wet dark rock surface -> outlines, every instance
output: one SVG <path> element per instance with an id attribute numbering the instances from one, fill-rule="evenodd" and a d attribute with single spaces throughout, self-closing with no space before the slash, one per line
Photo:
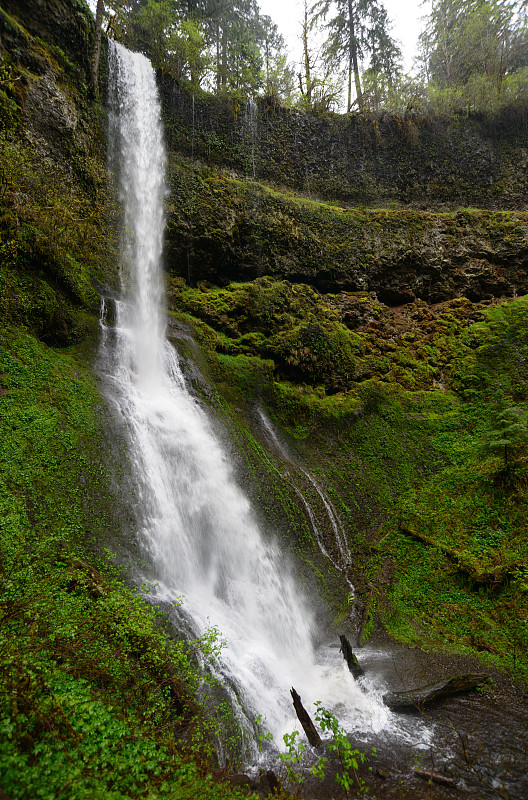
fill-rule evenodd
<path id="1" fill-rule="evenodd" d="M 167 75 L 161 81 L 167 139 L 171 149 L 190 157 L 301 192 L 314 197 L 335 199 L 350 204 L 385 205 L 394 202 L 426 209 L 451 207 L 521 208 L 527 201 L 526 111 L 521 109 L 505 109 L 496 116 L 471 118 L 453 115 L 449 117 L 420 116 L 413 113 L 381 114 L 318 115 L 277 107 L 269 108 L 264 98 L 259 102 L 256 122 L 250 126 L 248 106 L 224 98 L 193 98 L 183 93 Z"/>
<path id="2" fill-rule="evenodd" d="M 380 800 L 446 800 L 454 798 L 473 800 L 522 800 L 528 796 L 528 692 L 503 674 L 490 670 L 494 680 L 492 687 L 479 693 L 451 697 L 412 716 L 403 715 L 406 724 L 397 730 L 394 726 L 375 734 L 349 734 L 351 746 L 367 756 L 365 762 L 359 764 L 356 776 L 352 775 L 351 797 L 361 796 L 368 787 L 368 796 Z M 383 636 L 359 653 L 366 675 L 363 685 L 378 694 L 381 687 L 405 687 L 456 670 L 482 669 L 482 664 L 471 658 L 407 648 L 393 643 Z M 345 795 L 334 778 L 343 771 L 339 760 L 328 748 L 329 740 L 325 739 L 321 747 L 311 748 L 307 745 L 303 766 L 295 768 L 302 777 L 300 796 L 314 800 L 337 800 Z M 264 770 L 251 776 L 236 776 L 235 783 L 258 791 L 261 796 L 268 796 L 269 787 Z M 324 780 L 311 776 L 308 770 L 323 755 L 327 760 Z M 272 752 L 266 768 L 274 771 L 285 786 L 291 787 Z M 400 713 L 392 719 L 403 718 Z"/>
<path id="3" fill-rule="evenodd" d="M 167 259 L 171 273 L 194 285 L 203 280 L 221 286 L 231 281 L 249 281 L 265 275 L 313 286 L 323 293 L 356 292 L 375 293 L 379 301 L 388 306 L 398 306 L 419 299 L 433 304 L 464 296 L 474 302 L 500 297 L 510 297 L 528 292 L 528 214 L 524 212 L 499 212 L 475 210 L 461 210 L 451 213 L 393 209 L 350 209 L 309 202 L 303 198 L 280 194 L 262 185 L 241 181 L 198 165 L 192 166 L 175 157 L 170 162 L 169 179 L 172 191 L 167 230 Z M 362 317 L 360 308 L 351 311 L 350 322 Z"/>
<path id="4" fill-rule="evenodd" d="M 493 686 L 478 693 L 456 695 L 421 711 L 419 717 L 434 732 L 430 746 L 418 749 L 397 740 L 388 741 L 381 736 L 371 744 L 377 748 L 377 758 L 369 761 L 373 770 L 366 779 L 373 788 L 372 795 L 382 798 L 450 798 L 454 797 L 522 799 L 528 796 L 528 696 L 526 688 L 511 681 L 509 677 L 485 666 L 485 670 L 493 677 Z M 416 685 L 462 671 L 483 672 L 483 664 L 475 659 L 400 647 L 383 638 L 365 648 L 362 663 L 367 674 L 375 673 L 377 679 L 393 690 L 404 691 Z M 414 772 L 415 768 L 432 771 L 456 782 L 456 789 L 433 782 L 429 783 Z"/>
<path id="5" fill-rule="evenodd" d="M 94 21 L 87 5 L 79 0 L 2 0 L 2 8 L 6 13 L 15 17 L 21 22 L 29 33 L 42 39 L 47 43 L 60 49 L 57 56 L 62 52 L 82 70 L 84 77 L 88 80 L 94 29 Z M 5 44 L 11 47 L 12 42 L 8 40 Z M 13 55 L 18 56 L 16 46 Z"/>

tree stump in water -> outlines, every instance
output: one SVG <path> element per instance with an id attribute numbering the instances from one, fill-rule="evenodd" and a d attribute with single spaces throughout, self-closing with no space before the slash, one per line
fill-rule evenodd
<path id="1" fill-rule="evenodd" d="M 291 692 L 294 708 L 304 730 L 309 742 L 314 747 L 321 747 L 322 741 L 309 715 L 302 704 L 300 697 L 294 688 L 292 688 Z"/>
<path id="2" fill-rule="evenodd" d="M 383 703 L 393 710 L 413 710 L 420 709 L 429 704 L 446 698 L 459 693 L 468 692 L 480 687 L 489 682 L 490 678 L 484 674 L 465 674 L 446 679 L 437 683 L 408 691 L 390 692 L 383 696 Z"/>
<path id="3" fill-rule="evenodd" d="M 347 663 L 348 669 L 356 680 L 360 677 L 364 675 L 364 670 L 360 665 L 357 658 L 353 652 L 349 641 L 346 636 L 340 635 L 341 646 L 340 650 L 343 654 L 344 658 Z"/>

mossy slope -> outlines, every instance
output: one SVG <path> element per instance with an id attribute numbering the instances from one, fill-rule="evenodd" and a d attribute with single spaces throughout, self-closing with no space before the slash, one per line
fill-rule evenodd
<path id="1" fill-rule="evenodd" d="M 528 305 L 526 298 L 489 307 L 460 299 L 430 307 L 419 301 L 396 310 L 386 307 L 367 294 L 321 296 L 309 287 L 263 278 L 248 284 L 192 289 L 175 280 L 171 289 L 171 304 L 192 324 L 208 353 L 216 385 L 234 408 L 264 403 L 285 434 L 296 438 L 298 450 L 340 510 L 356 555 L 355 583 L 365 606 L 396 636 L 412 643 L 455 644 L 461 651 L 482 653 L 495 662 L 527 673 L 528 559 L 526 528 L 528 473 L 522 445 L 507 468 L 491 447 L 502 408 L 527 409 L 528 392 L 525 333 Z"/>

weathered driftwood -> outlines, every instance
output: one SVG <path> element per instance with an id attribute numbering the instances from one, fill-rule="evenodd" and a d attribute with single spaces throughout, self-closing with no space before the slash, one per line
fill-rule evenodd
<path id="1" fill-rule="evenodd" d="M 416 776 L 428 781 L 429 781 L 452 788 L 456 788 L 457 784 L 455 780 L 444 775 L 427 770 L 416 767 L 414 769 L 414 773 Z"/>
<path id="2" fill-rule="evenodd" d="M 437 683 L 408 691 L 390 692 L 383 696 L 383 703 L 393 710 L 401 710 L 420 709 L 427 705 L 457 694 L 471 691 L 488 683 L 490 679 L 486 674 L 465 674 L 446 679 Z"/>
<path id="3" fill-rule="evenodd" d="M 357 658 L 353 652 L 349 641 L 346 636 L 340 635 L 341 646 L 340 650 L 343 654 L 344 658 L 347 663 L 348 669 L 356 680 L 364 674 L 364 670 L 359 663 Z"/>
<path id="4" fill-rule="evenodd" d="M 302 704 L 300 697 L 294 688 L 291 689 L 291 694 L 295 711 L 308 739 L 309 743 L 314 747 L 319 747 L 322 743 L 321 739 L 308 713 Z"/>

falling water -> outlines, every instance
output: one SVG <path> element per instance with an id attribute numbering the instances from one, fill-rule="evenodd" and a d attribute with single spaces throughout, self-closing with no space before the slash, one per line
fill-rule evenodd
<path id="1" fill-rule="evenodd" d="M 275 431 L 271 422 L 262 408 L 257 408 L 256 415 L 264 430 L 284 462 L 294 464 L 295 470 L 303 474 L 319 498 L 325 511 L 326 520 L 329 524 L 332 531 L 332 542 L 340 556 L 337 561 L 330 555 L 324 541 L 324 537 L 317 522 L 314 510 L 301 489 L 297 486 L 297 482 L 288 478 L 291 485 L 305 509 L 309 520 L 311 529 L 320 550 L 336 570 L 342 574 L 350 590 L 350 598 L 354 598 L 355 590 L 348 576 L 348 571 L 352 564 L 352 555 L 343 526 L 330 499 L 309 471 L 303 468 L 301 464 L 295 461 Z M 284 478 L 288 474 L 281 473 Z"/>
<path id="2" fill-rule="evenodd" d="M 183 611 L 194 636 L 216 625 L 227 643 L 216 668 L 232 687 L 248 720 L 260 712 L 277 742 L 293 720 L 288 688 L 295 686 L 306 702 L 318 700 L 339 712 L 340 719 L 352 729 L 379 730 L 388 725 L 391 715 L 375 696 L 361 691 L 350 676 L 336 648 L 314 649 L 316 634 L 313 614 L 274 538 L 260 531 L 247 498 L 236 485 L 228 460 L 201 405 L 188 393 L 176 353 L 165 337 L 164 291 L 161 262 L 164 224 L 165 160 L 158 96 L 153 69 L 147 59 L 110 42 L 110 155 L 123 212 L 121 258 L 122 294 L 116 305 L 116 323 L 112 329 L 102 320 L 101 361 L 110 398 L 127 426 L 137 500 L 140 511 L 137 536 L 156 579 L 158 599 L 171 601 L 183 596 Z"/>
<path id="3" fill-rule="evenodd" d="M 258 107 L 256 101 L 252 98 L 248 98 L 246 103 L 245 124 L 251 147 L 252 176 L 255 180 L 256 174 L 256 168 L 255 155 L 257 134 L 258 114 Z"/>

